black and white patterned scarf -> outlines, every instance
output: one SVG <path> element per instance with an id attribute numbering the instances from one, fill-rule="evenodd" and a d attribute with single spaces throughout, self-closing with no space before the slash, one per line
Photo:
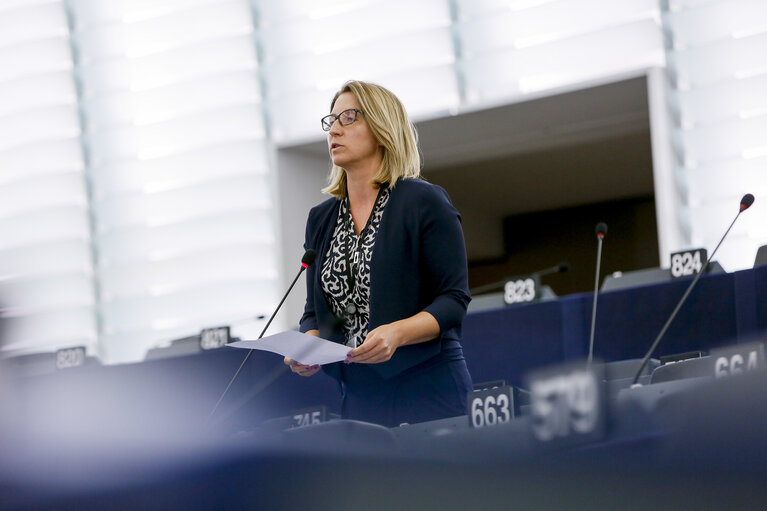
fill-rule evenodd
<path id="1" fill-rule="evenodd" d="M 368 332 L 370 285 L 370 264 L 376 236 L 382 215 L 390 193 L 388 187 L 382 186 L 367 223 L 357 237 L 350 211 L 348 197 L 341 201 L 338 218 L 328 252 L 325 257 L 321 272 L 322 290 L 334 314 L 343 320 L 346 344 L 351 347 L 356 347 L 362 344 Z"/>

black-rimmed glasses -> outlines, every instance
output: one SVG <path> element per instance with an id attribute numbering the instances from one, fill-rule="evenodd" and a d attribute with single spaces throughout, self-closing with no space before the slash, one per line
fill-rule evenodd
<path id="1" fill-rule="evenodd" d="M 342 126 L 348 126 L 356 121 L 358 113 L 363 113 L 361 110 L 354 108 L 343 111 L 337 115 L 330 114 L 322 118 L 321 121 L 322 129 L 326 132 L 330 130 L 334 122 L 338 120 Z"/>

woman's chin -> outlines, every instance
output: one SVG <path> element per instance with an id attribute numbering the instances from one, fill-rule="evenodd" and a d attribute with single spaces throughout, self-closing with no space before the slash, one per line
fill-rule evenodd
<path id="1" fill-rule="evenodd" d="M 344 167 L 345 160 L 342 158 L 335 157 L 331 157 L 331 160 L 334 165 L 340 167 Z"/>

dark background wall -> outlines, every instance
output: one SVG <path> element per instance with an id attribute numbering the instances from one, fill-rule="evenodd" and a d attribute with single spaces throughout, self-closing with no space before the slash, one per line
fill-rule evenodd
<path id="1" fill-rule="evenodd" d="M 608 225 L 608 233 L 603 244 L 601 278 L 615 271 L 627 271 L 659 266 L 655 203 L 652 197 L 644 197 L 612 201 L 582 206 L 515 215 L 504 218 L 503 224 L 504 256 L 498 259 L 474 260 L 470 262 L 470 286 L 474 287 L 554 266 L 563 261 L 570 262 L 569 272 L 542 277 L 542 282 L 550 286 L 558 296 L 593 290 L 597 248 L 595 225 L 602 220 Z"/>

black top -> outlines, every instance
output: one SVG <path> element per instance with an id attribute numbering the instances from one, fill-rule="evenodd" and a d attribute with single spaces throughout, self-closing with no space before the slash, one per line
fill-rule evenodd
<path id="1" fill-rule="evenodd" d="M 457 345 L 460 338 L 461 326 L 469 300 L 466 253 L 459 215 L 443 189 L 419 179 L 400 180 L 391 190 L 388 202 L 382 213 L 370 260 L 369 329 L 412 316 L 421 311 L 429 312 L 438 322 L 441 332 L 437 339 L 399 348 L 390 361 L 370 366 L 382 376 L 388 378 L 435 356 L 445 349 Z M 299 326 L 302 332 L 318 328 L 321 337 L 345 344 L 344 324 L 334 314 L 323 293 L 320 278 L 325 257 L 328 253 L 341 206 L 341 199 L 330 198 L 312 209 L 309 214 L 304 248 L 316 250 L 318 259 L 307 271 L 307 303 Z M 340 373 L 337 363 L 324 366 L 325 371 L 339 379 Z"/>

